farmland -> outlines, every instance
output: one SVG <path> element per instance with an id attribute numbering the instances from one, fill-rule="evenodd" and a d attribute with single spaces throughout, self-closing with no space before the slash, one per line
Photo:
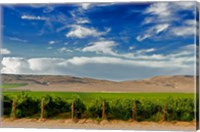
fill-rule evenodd
<path id="1" fill-rule="evenodd" d="M 23 117 L 38 117 L 41 113 L 41 104 L 44 104 L 43 108 L 45 112 L 43 113 L 45 118 L 53 117 L 57 117 L 62 113 L 66 113 L 60 118 L 70 118 L 72 113 L 71 108 L 74 104 L 74 111 L 75 111 L 73 115 L 77 118 L 92 118 L 99 119 L 103 118 L 102 111 L 108 119 L 120 119 L 127 120 L 132 118 L 133 109 L 136 109 L 136 120 L 146 120 L 159 121 L 163 119 L 163 114 L 165 114 L 167 120 L 171 120 L 190 121 L 194 119 L 194 94 L 176 93 L 88 93 L 66 92 L 3 92 L 4 115 L 11 116 L 13 115 L 13 101 L 15 101 L 16 110 L 14 115 L 20 118 Z"/>
<path id="2" fill-rule="evenodd" d="M 104 92 L 60 92 L 38 91 L 26 91 L 12 90 L 13 88 L 23 86 L 27 84 L 17 83 L 15 84 L 3 84 L 3 96 L 4 116 L 8 117 L 25 118 L 23 117 L 38 118 L 51 118 L 62 119 L 75 118 L 80 119 L 87 118 L 85 119 L 92 118 L 98 120 L 107 119 L 111 120 L 116 119 L 124 120 L 149 121 L 159 121 L 163 120 L 170 121 L 191 121 L 195 119 L 194 114 L 195 114 L 194 107 L 194 93 L 136 93 Z"/>
<path id="3" fill-rule="evenodd" d="M 25 83 L 4 83 L 4 85 L 3 83 L 1 87 L 4 89 L 11 88 L 15 88 L 24 86 L 28 85 Z"/>
<path id="4" fill-rule="evenodd" d="M 23 93 L 26 93 L 34 97 L 41 97 L 45 95 L 49 95 L 62 97 L 68 99 L 69 99 L 75 94 L 82 98 L 85 101 L 90 101 L 92 99 L 100 97 L 110 100 L 111 99 L 119 99 L 121 98 L 126 99 L 131 99 L 135 98 L 140 99 L 146 99 L 144 98 L 151 99 L 165 99 L 169 97 L 178 98 L 194 98 L 194 93 L 109 93 L 101 92 L 91 93 L 84 92 L 86 93 L 78 92 L 32 92 L 24 91 Z M 10 92 L 3 92 L 3 95 L 11 95 L 13 96 L 21 94 L 22 92 L 12 91 L 8 91 Z"/>

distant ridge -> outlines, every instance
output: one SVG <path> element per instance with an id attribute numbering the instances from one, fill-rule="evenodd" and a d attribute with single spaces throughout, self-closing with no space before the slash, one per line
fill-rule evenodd
<path id="1" fill-rule="evenodd" d="M 149 78 L 142 80 L 132 80 L 117 82 L 105 80 L 100 80 L 89 78 L 83 78 L 70 76 L 58 75 L 20 75 L 6 74 L 2 74 L 2 83 L 27 83 L 28 85 L 21 87 L 16 88 L 12 88 L 12 90 L 18 90 L 39 91 L 54 91 L 87 92 L 179 92 L 188 93 L 194 92 L 194 77 L 192 76 L 187 75 L 165 76 L 157 76 L 150 78 Z"/>

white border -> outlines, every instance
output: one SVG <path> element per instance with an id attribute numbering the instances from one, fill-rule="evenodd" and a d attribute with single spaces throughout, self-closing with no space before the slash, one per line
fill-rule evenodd
<path id="1" fill-rule="evenodd" d="M 122 2 L 146 2 L 163 1 L 195 1 L 195 0 L 72 0 L 74 1 L 70 0 L 37 0 L 5 0 L 7 1 L 1 0 L 0 3 L 1 4 L 17 4 L 34 3 L 64 3 L 68 3 L 89 2 Z M 118 132 L 137 132 L 134 130 L 95 130 L 77 129 L 33 129 L 15 128 L 0 128 L 0 131 L 3 132 L 11 132 L 15 131 L 24 132 L 36 132 L 34 131 L 43 132 L 55 132 L 53 131 L 62 132 L 67 132 L 65 131 L 72 132 L 84 132 L 88 131 L 95 132 L 111 132 L 109 131 Z M 200 0 L 196 0 L 198 2 L 200 2 Z M 144 131 L 139 131 L 142 132 L 146 132 Z M 156 132 L 158 131 L 154 131 L 152 132 Z M 197 131 L 200 132 L 200 130 Z M 1 47 L 1 42 L 0 45 Z M 0 15 L 1 17 L 1 13 Z M 1 22 L 1 18 L 0 20 Z M 170 132 L 169 130 L 168 132 Z"/>

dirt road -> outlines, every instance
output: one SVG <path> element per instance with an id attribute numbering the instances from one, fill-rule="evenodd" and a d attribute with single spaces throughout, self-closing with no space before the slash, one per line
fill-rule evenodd
<path id="1" fill-rule="evenodd" d="M 124 121 L 116 120 L 108 121 L 106 120 L 99 122 L 95 120 L 87 119 L 83 119 L 75 121 L 70 120 L 72 119 L 63 120 L 65 119 L 55 120 L 47 120 L 27 119 L 15 119 L 15 120 L 8 118 L 4 118 L 1 123 L 1 127 L 6 128 L 50 128 L 57 129 L 61 128 L 61 129 L 65 128 L 76 129 L 114 129 L 141 130 L 180 130 L 195 131 L 196 125 L 196 121 L 188 122 L 141 122 Z"/>

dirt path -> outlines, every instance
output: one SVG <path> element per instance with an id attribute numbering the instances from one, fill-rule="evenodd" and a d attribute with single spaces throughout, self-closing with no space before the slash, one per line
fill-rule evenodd
<path id="1" fill-rule="evenodd" d="M 62 128 L 81 129 L 122 129 L 141 130 L 180 130 L 195 131 L 196 126 L 196 122 L 195 121 L 191 122 L 173 122 L 175 123 L 169 122 L 158 122 L 160 123 L 152 122 L 139 122 L 125 121 L 115 120 L 109 121 L 105 120 L 100 122 L 94 120 L 88 119 L 83 119 L 75 121 L 70 120 L 72 119 L 62 120 L 43 120 L 43 121 L 35 119 L 15 119 L 15 120 L 8 118 L 4 118 L 1 123 L 1 127 L 8 128 Z"/>

